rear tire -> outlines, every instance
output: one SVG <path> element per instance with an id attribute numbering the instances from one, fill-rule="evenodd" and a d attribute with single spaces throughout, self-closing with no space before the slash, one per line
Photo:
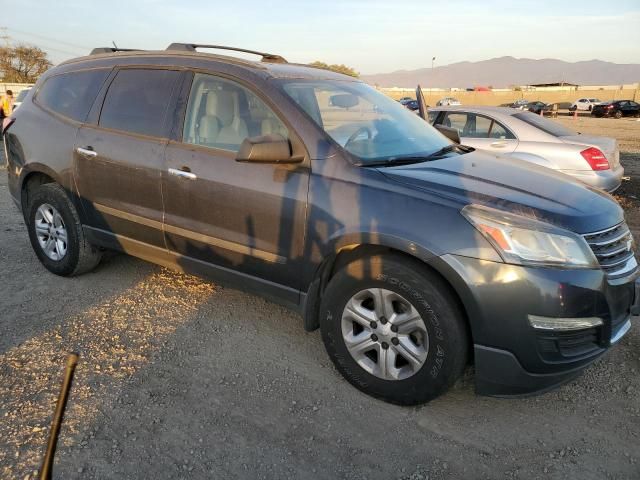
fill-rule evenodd
<path id="1" fill-rule="evenodd" d="M 622 118 L 623 115 L 621 111 L 619 110 L 614 113 L 614 118 L 618 119 Z"/>
<path id="2" fill-rule="evenodd" d="M 55 183 L 48 183 L 40 186 L 30 197 L 25 216 L 31 244 L 39 260 L 50 272 L 63 276 L 72 276 L 81 274 L 89 271 L 96 267 L 101 258 L 101 252 L 86 240 L 77 211 L 62 186 Z"/>
<path id="3" fill-rule="evenodd" d="M 323 296 L 320 311 L 320 327 L 326 350 L 338 370 L 350 383 L 368 395 L 401 405 L 413 405 L 427 402 L 445 392 L 461 375 L 468 361 L 469 337 L 464 314 L 457 300 L 446 283 L 437 275 L 416 261 L 396 254 L 384 254 L 357 260 L 342 268 L 331 280 Z"/>

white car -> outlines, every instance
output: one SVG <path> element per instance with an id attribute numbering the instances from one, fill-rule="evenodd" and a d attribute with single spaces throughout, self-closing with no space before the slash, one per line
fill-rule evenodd
<path id="1" fill-rule="evenodd" d="M 444 97 L 438 101 L 436 105 L 439 106 L 457 106 L 461 105 L 461 102 L 457 99 L 453 97 Z"/>
<path id="2" fill-rule="evenodd" d="M 13 108 L 13 112 L 14 111 L 20 106 L 24 99 L 31 89 L 31 87 L 24 89 L 19 92 L 14 102 Z"/>
<path id="3" fill-rule="evenodd" d="M 602 102 L 596 98 L 582 98 L 577 100 L 571 105 L 570 110 L 572 111 L 576 110 L 587 111 L 591 111 L 594 105 L 598 105 Z"/>

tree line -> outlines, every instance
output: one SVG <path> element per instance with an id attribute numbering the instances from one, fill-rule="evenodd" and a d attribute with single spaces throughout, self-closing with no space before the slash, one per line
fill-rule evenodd
<path id="1" fill-rule="evenodd" d="M 46 52 L 36 46 L 22 45 L 0 47 L 0 79 L 6 83 L 35 83 L 39 76 L 52 66 L 52 62 L 48 58 Z M 324 69 L 347 75 L 358 78 L 359 74 L 355 69 L 342 64 L 329 64 L 320 61 L 316 61 L 309 64 L 312 67 Z"/>

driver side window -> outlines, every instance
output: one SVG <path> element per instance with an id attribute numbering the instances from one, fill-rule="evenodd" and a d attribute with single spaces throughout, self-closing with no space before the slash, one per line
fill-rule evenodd
<path id="1" fill-rule="evenodd" d="M 211 75 L 196 73 L 194 77 L 185 118 L 183 133 L 183 141 L 187 143 L 236 152 L 247 137 L 277 134 L 288 140 L 289 136 L 288 129 L 272 110 L 255 94 L 243 86 L 235 82 Z"/>

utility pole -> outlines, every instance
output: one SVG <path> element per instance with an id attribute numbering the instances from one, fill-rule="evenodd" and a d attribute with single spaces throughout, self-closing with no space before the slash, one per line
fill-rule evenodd
<path id="1" fill-rule="evenodd" d="M 434 79 L 433 74 L 434 64 L 436 57 L 434 56 L 432 57 L 431 66 L 431 78 L 429 84 L 430 82 L 430 94 L 431 92 L 432 87 L 433 89 Z"/>

